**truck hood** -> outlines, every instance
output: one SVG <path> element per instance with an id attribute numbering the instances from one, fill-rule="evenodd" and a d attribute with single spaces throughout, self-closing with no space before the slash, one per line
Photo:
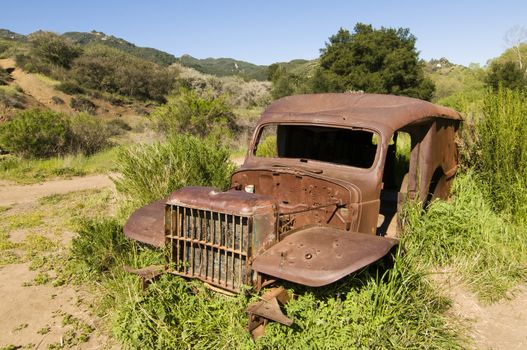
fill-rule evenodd
<path id="1" fill-rule="evenodd" d="M 384 257 L 398 242 L 397 240 L 363 233 L 349 232 L 328 227 L 312 227 L 291 234 L 254 259 L 252 267 L 255 271 L 285 280 L 313 287 L 320 287 L 334 282 Z"/>

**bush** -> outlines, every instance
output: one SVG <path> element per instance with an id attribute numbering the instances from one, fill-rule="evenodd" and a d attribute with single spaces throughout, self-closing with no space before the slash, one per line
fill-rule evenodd
<path id="1" fill-rule="evenodd" d="M 165 143 L 155 143 L 147 145 L 136 145 L 120 152 L 118 159 L 118 171 L 122 174 L 120 178 L 116 180 L 116 186 L 119 192 L 125 195 L 131 204 L 137 207 L 167 196 L 171 192 L 188 185 L 208 185 L 223 189 L 228 186 L 231 173 L 235 168 L 229 160 L 229 151 L 208 140 L 202 140 L 196 137 L 185 135 L 173 136 Z"/>
<path id="2" fill-rule="evenodd" d="M 152 113 L 152 117 L 157 124 L 160 131 L 167 135 L 175 135 L 179 133 L 188 133 L 200 136 L 205 136 L 211 131 L 212 127 L 220 128 L 225 127 L 231 130 L 236 130 L 235 117 L 231 108 L 228 104 L 225 96 L 215 97 L 209 92 L 200 96 L 196 92 L 183 89 L 176 95 L 169 98 L 167 103 L 159 107 Z"/>
<path id="3" fill-rule="evenodd" d="M 11 120 L 0 126 L 0 147 L 23 157 L 32 157 L 43 158 L 72 153 L 92 154 L 109 145 L 108 139 L 109 132 L 106 126 L 96 119 L 85 114 L 78 114 L 70 117 L 52 111 L 35 109 L 20 112 Z"/>
<path id="4" fill-rule="evenodd" d="M 73 81 L 66 81 L 59 84 L 55 87 L 58 90 L 71 95 L 81 94 L 85 93 L 85 90 L 77 83 Z"/>
<path id="5" fill-rule="evenodd" d="M 127 131 L 131 131 L 132 127 L 125 121 L 121 119 L 113 119 L 109 121 L 108 121 L 106 125 L 107 125 L 108 131 L 110 135 L 114 136 L 121 135 Z"/>
<path id="6" fill-rule="evenodd" d="M 67 146 L 68 138 L 68 127 L 67 123 L 61 114 L 50 111 L 33 109 L 20 112 L 11 120 L 0 126 L 0 146 L 5 149 L 25 157 L 48 157 L 64 153 Z"/>
<path id="7" fill-rule="evenodd" d="M 111 144 L 108 139 L 110 136 L 110 131 L 108 127 L 98 119 L 83 113 L 82 113 L 71 116 L 69 123 L 69 152 L 74 154 L 79 153 L 90 155 L 95 153 L 105 148 Z"/>
<path id="8" fill-rule="evenodd" d="M 29 41 L 31 45 L 30 53 L 34 59 L 42 61 L 52 65 L 56 65 L 65 68 L 70 68 L 71 65 L 74 59 L 80 55 L 82 51 L 80 47 L 68 39 L 51 32 L 38 31 L 29 35 Z"/>
<path id="9" fill-rule="evenodd" d="M 524 70 L 514 62 L 509 61 L 504 63 L 496 62 L 492 62 L 489 68 L 485 81 L 486 85 L 492 89 L 497 90 L 501 87 L 511 89 L 527 89 L 527 77 Z"/>
<path id="10" fill-rule="evenodd" d="M 157 65 L 149 61 L 143 60 L 131 55 L 115 49 L 100 45 L 92 45 L 85 50 L 84 54 L 74 61 L 72 72 L 72 76 L 78 83 L 87 88 L 112 93 L 116 93 L 145 100 L 148 99 L 164 102 L 164 96 L 171 90 L 173 80 L 171 75 L 168 70 Z"/>
<path id="11" fill-rule="evenodd" d="M 80 97 L 73 97 L 70 102 L 70 107 L 77 111 L 81 112 L 85 112 L 93 115 L 96 114 L 97 108 L 97 107 L 89 98 L 82 96 L 78 96 Z"/>

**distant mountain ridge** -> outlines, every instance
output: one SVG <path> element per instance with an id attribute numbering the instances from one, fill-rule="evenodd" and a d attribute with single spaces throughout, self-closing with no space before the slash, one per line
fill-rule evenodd
<path id="1" fill-rule="evenodd" d="M 168 66 L 175 63 L 179 63 L 184 66 L 192 68 L 202 73 L 218 76 L 239 76 L 245 79 L 267 80 L 267 70 L 268 66 L 262 65 L 258 65 L 248 62 L 231 58 L 211 58 L 199 59 L 186 54 L 178 58 L 172 54 L 154 48 L 146 47 L 140 47 L 124 39 L 123 39 L 94 30 L 90 32 L 66 32 L 61 35 L 83 46 L 95 43 L 111 47 L 128 53 L 140 58 L 151 61 L 163 66 Z M 6 29 L 0 29 L 0 39 L 22 42 L 27 41 L 27 36 L 10 31 Z"/>
<path id="2" fill-rule="evenodd" d="M 120 38 L 93 30 L 92 32 L 67 32 L 61 35 L 83 46 L 93 43 L 97 43 L 124 51 L 138 57 L 154 62 L 163 66 L 168 66 L 178 61 L 178 59 L 173 55 L 157 49 L 146 47 L 139 47 L 132 43 Z"/>
<path id="3" fill-rule="evenodd" d="M 16 33 L 6 29 L 1 29 L 0 27 L 0 39 L 16 41 L 23 42 L 27 41 L 27 37 L 24 35 Z"/>

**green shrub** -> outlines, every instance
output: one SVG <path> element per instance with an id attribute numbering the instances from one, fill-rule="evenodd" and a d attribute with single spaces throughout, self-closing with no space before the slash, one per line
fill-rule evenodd
<path id="1" fill-rule="evenodd" d="M 91 155 L 105 148 L 110 145 L 109 138 L 111 136 L 110 131 L 107 126 L 98 119 L 89 115 L 83 113 L 79 113 L 70 117 L 69 122 L 69 152 L 74 154 L 81 153 L 85 155 Z"/>
<path id="2" fill-rule="evenodd" d="M 106 271 L 113 267 L 123 253 L 129 251 L 132 243 L 123 236 L 122 226 L 114 219 L 101 219 L 103 220 L 84 221 L 80 226 L 77 237 L 72 240 L 71 251 L 76 260 L 83 262 L 89 271 L 101 273 Z"/>
<path id="3" fill-rule="evenodd" d="M 19 112 L 13 119 L 0 126 L 0 147 L 23 157 L 31 157 L 43 158 L 72 153 L 79 153 L 90 155 L 108 146 L 110 134 L 106 125 L 99 120 L 82 113 L 70 116 L 48 110 L 33 109 Z"/>
<path id="4" fill-rule="evenodd" d="M 132 127 L 125 121 L 121 119 L 112 119 L 106 123 L 108 130 L 109 134 L 113 136 L 120 135 L 121 135 L 127 131 L 131 131 Z"/>
<path id="5" fill-rule="evenodd" d="M 101 45 L 92 45 L 85 49 L 84 54 L 75 60 L 71 74 L 78 83 L 87 88 L 112 93 L 116 93 L 141 99 L 150 99 L 164 102 L 164 96 L 169 92 L 172 87 L 173 80 L 169 71 L 149 61 L 144 60 L 118 50 Z"/>
<path id="6" fill-rule="evenodd" d="M 220 188 L 228 187 L 230 174 L 234 168 L 229 159 L 229 151 L 208 140 L 203 140 L 192 136 L 180 135 L 169 138 L 167 142 L 133 146 L 120 152 L 118 162 L 118 170 L 121 174 L 120 178 L 116 180 L 116 188 L 125 195 L 134 206 L 140 206 L 164 197 L 175 190 L 188 185 L 208 185 Z"/>
<path id="7" fill-rule="evenodd" d="M 88 98 L 83 96 L 79 96 L 77 97 L 73 97 L 70 102 L 70 107 L 77 111 L 81 112 L 85 112 L 93 115 L 96 114 L 97 108 L 97 106 Z"/>
<path id="8" fill-rule="evenodd" d="M 0 85 L 7 85 L 8 83 L 11 79 L 10 75 L 7 71 L 0 67 Z"/>
<path id="9" fill-rule="evenodd" d="M 30 53 L 35 59 L 43 61 L 52 65 L 60 66 L 66 68 L 70 67 L 74 59 L 80 55 L 82 51 L 80 47 L 68 39 L 51 32 L 37 31 L 39 32 L 32 33 L 29 37 L 29 41 L 31 45 Z"/>
<path id="10" fill-rule="evenodd" d="M 56 89 L 70 95 L 82 94 L 86 91 L 76 82 L 69 80 L 56 85 L 55 89 Z"/>
<path id="11" fill-rule="evenodd" d="M 67 146 L 68 138 L 68 124 L 60 113 L 44 110 L 33 109 L 19 112 L 12 120 L 5 123 L 0 126 L 0 145 L 2 148 L 25 157 L 49 157 L 54 155 L 63 154 Z"/>
<path id="12" fill-rule="evenodd" d="M 174 96 L 169 97 L 167 103 L 157 108 L 151 115 L 161 131 L 167 135 L 175 135 L 179 133 L 188 133 L 200 136 L 206 136 L 214 128 L 227 128 L 231 130 L 236 130 L 235 117 L 232 109 L 228 104 L 225 96 L 214 97 L 211 93 L 206 93 L 199 95 L 195 92 L 190 90 L 182 89 Z"/>

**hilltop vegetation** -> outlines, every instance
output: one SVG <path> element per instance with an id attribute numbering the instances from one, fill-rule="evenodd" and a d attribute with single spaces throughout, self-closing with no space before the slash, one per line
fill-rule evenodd
<path id="1" fill-rule="evenodd" d="M 139 47 L 121 38 L 118 38 L 112 35 L 107 35 L 103 32 L 99 32 L 95 30 L 89 33 L 85 32 L 67 32 L 61 35 L 82 46 L 93 44 L 99 44 L 120 50 L 142 59 L 154 62 L 162 66 L 169 66 L 179 60 L 173 55 L 153 48 Z"/>

